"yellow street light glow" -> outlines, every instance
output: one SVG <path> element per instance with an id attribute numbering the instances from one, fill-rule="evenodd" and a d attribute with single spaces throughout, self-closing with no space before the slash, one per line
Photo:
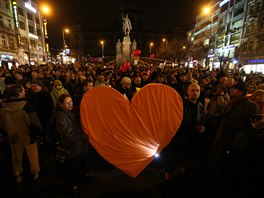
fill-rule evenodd
<path id="1" fill-rule="evenodd" d="M 155 45 L 151 42 L 150 45 L 151 46 Z"/>
<path id="2" fill-rule="evenodd" d="M 211 8 L 209 7 L 204 7 L 203 12 L 203 14 L 207 15 L 208 14 L 211 12 Z"/>
<path id="3" fill-rule="evenodd" d="M 64 31 L 65 33 L 69 33 L 71 31 L 67 28 L 65 28 Z"/>
<path id="4" fill-rule="evenodd" d="M 40 6 L 40 9 L 42 13 L 46 15 L 50 15 L 51 13 L 51 8 L 47 5 L 44 4 Z"/>
<path id="5" fill-rule="evenodd" d="M 164 42 L 167 40 L 164 38 L 161 40 Z"/>
<path id="6" fill-rule="evenodd" d="M 104 41 L 100 41 L 100 42 L 103 46 L 104 42 Z"/>

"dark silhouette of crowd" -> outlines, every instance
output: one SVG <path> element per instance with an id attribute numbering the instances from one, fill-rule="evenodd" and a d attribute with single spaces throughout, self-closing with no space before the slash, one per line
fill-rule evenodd
<path id="1" fill-rule="evenodd" d="M 182 123 L 177 133 L 166 148 L 161 152 L 167 157 L 164 166 L 164 179 L 168 182 L 172 181 L 179 175 L 185 174 L 192 170 L 193 166 L 196 162 L 202 162 L 209 166 L 214 166 L 220 183 L 224 178 L 228 193 L 234 197 L 245 197 L 257 188 L 261 188 L 264 176 L 263 138 L 264 130 L 264 74 L 251 73 L 247 75 L 239 70 L 210 69 L 206 67 L 196 66 L 192 68 L 181 66 L 159 66 L 151 64 L 139 65 L 133 65 L 125 72 L 120 70 L 120 66 L 109 64 L 104 65 L 80 62 L 68 65 L 52 64 L 37 66 L 23 65 L 9 69 L 3 65 L 0 69 L 1 111 L 1 146 L 7 141 L 11 146 L 9 156 L 1 149 L 0 158 L 3 170 L 8 158 L 12 159 L 13 173 L 18 184 L 24 180 L 21 174 L 23 170 L 22 159 L 23 149 L 27 152 L 30 163 L 32 176 L 35 183 L 40 183 L 39 173 L 41 169 L 39 161 L 52 161 L 56 160 L 58 149 L 58 141 L 68 164 L 69 182 L 73 190 L 77 190 L 79 175 L 88 176 L 85 170 L 81 170 L 81 166 L 87 163 L 86 151 L 92 146 L 88 145 L 88 136 L 84 134 L 80 126 L 79 111 L 82 96 L 94 87 L 107 86 L 114 88 L 130 101 L 141 88 L 150 83 L 161 83 L 171 87 L 177 91 L 183 100 L 184 113 Z M 50 123 L 54 124 L 58 138 L 51 131 Z M 16 129 L 12 128 L 12 123 L 16 123 Z"/>

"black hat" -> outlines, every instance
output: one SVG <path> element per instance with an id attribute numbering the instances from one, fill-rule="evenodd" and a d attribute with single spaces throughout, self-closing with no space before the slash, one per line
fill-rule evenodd
<path id="1" fill-rule="evenodd" d="M 38 79 L 34 79 L 36 80 L 31 81 L 30 85 L 31 83 L 31 85 L 34 84 L 38 85 L 42 87 L 43 85 L 43 84 L 42 80 Z"/>
<path id="2" fill-rule="evenodd" d="M 241 91 L 246 92 L 248 91 L 246 87 L 246 85 L 242 80 L 238 80 L 240 81 L 236 81 L 238 82 L 233 86 L 231 88 L 237 89 Z"/>

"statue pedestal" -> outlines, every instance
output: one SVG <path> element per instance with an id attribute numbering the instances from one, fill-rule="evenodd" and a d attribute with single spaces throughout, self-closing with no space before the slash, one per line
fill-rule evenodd
<path id="1" fill-rule="evenodd" d="M 131 43 L 129 35 L 128 37 L 124 37 L 123 40 L 122 44 L 122 48 L 123 62 L 130 61 L 131 55 Z"/>
<path id="2" fill-rule="evenodd" d="M 124 38 L 123 36 L 122 49 L 121 53 L 117 53 L 116 56 L 116 60 L 117 64 L 123 64 L 127 61 L 130 62 L 131 60 L 131 43 L 130 38 L 129 36 L 125 36 Z"/>
<path id="3" fill-rule="evenodd" d="M 122 53 L 118 53 L 116 56 L 116 63 L 118 64 L 122 64 L 123 63 L 122 58 Z"/>

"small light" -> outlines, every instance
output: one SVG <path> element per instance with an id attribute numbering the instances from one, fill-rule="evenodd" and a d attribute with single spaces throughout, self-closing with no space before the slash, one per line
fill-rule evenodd
<path id="1" fill-rule="evenodd" d="M 160 156 L 159 152 L 158 154 L 157 152 L 154 156 L 155 158 L 159 158 Z"/>

